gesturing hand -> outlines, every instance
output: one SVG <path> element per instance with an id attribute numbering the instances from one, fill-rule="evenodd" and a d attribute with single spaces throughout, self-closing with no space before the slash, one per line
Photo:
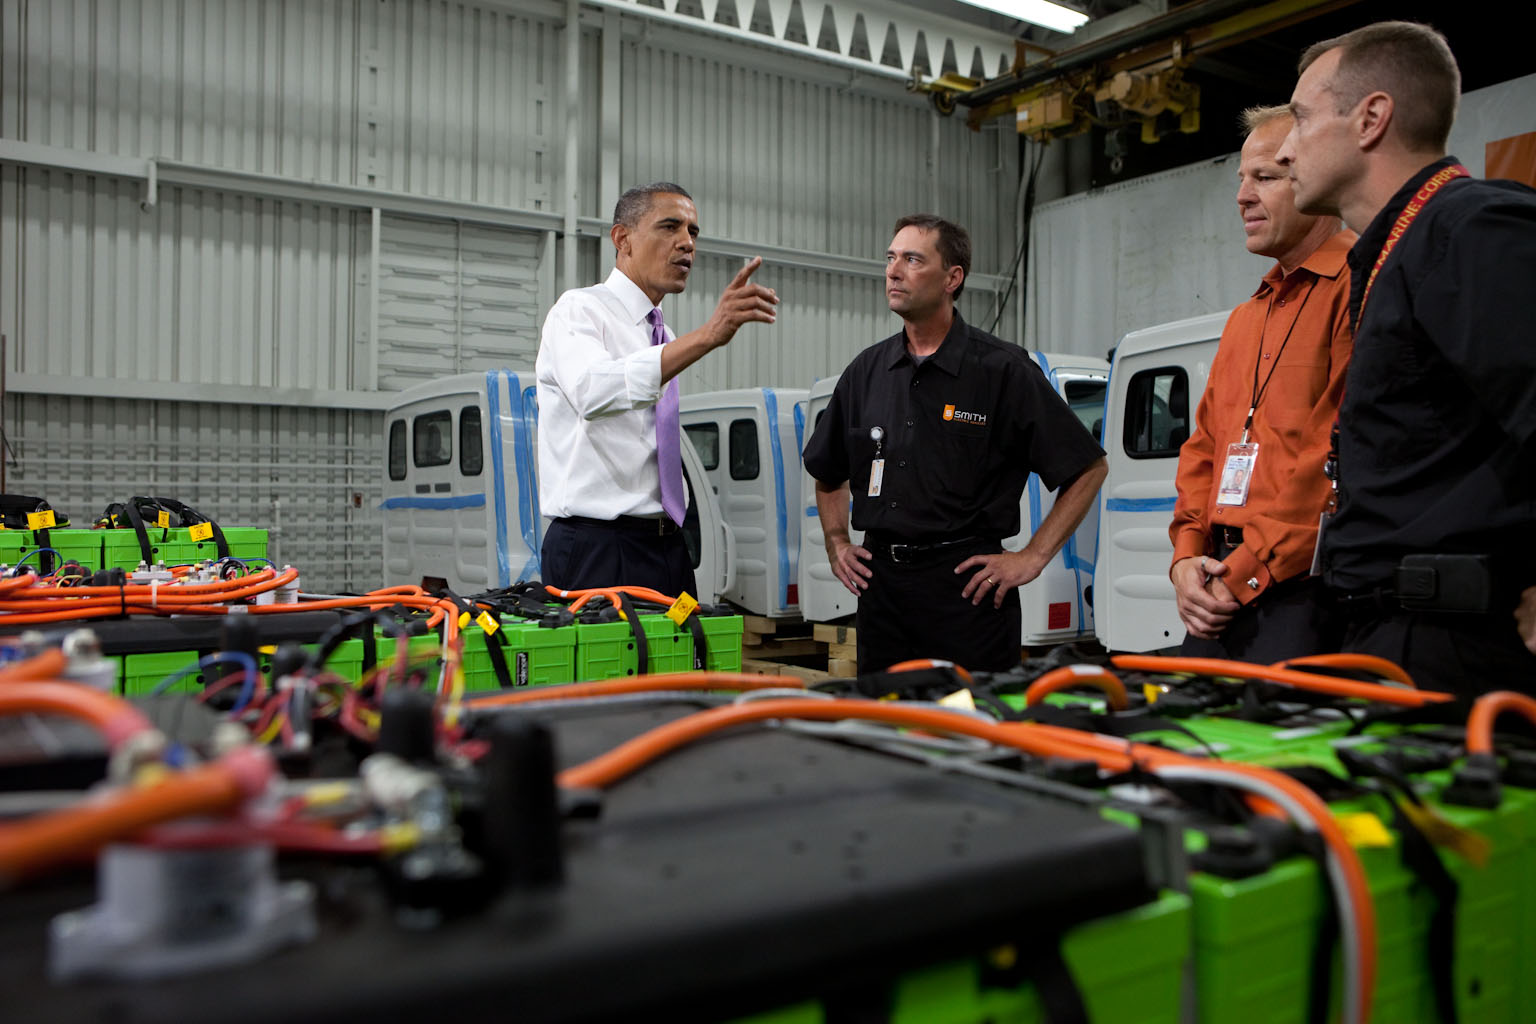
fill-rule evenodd
<path id="1" fill-rule="evenodd" d="M 753 257 L 735 275 L 722 294 L 708 323 L 715 346 L 727 344 L 742 325 L 751 322 L 774 323 L 776 318 L 776 310 L 779 300 L 774 290 L 752 282 L 752 276 L 762 264 L 762 257 Z"/>

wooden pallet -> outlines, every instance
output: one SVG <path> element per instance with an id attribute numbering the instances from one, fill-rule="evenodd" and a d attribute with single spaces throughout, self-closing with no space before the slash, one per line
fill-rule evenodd
<path id="1" fill-rule="evenodd" d="M 810 623 L 798 620 L 777 620 L 756 616 L 744 616 L 743 671 L 792 675 L 808 680 L 856 675 L 856 634 L 852 627 Z"/>
<path id="2" fill-rule="evenodd" d="M 857 673 L 857 648 L 856 629 L 852 626 L 816 624 L 813 630 L 813 639 L 827 646 L 827 670 L 833 677 L 854 677 Z"/>

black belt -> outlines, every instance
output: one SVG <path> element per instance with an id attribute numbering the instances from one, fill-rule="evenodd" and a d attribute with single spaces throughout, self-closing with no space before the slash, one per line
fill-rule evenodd
<path id="1" fill-rule="evenodd" d="M 866 536 L 863 546 L 876 557 L 899 564 L 912 563 L 921 560 L 927 555 L 960 545 L 984 543 L 984 539 L 976 536 L 966 536 L 947 540 L 919 543 L 912 543 L 874 539 Z"/>
<path id="2" fill-rule="evenodd" d="M 657 536 L 666 536 L 677 532 L 681 528 L 668 516 L 664 515 L 658 518 L 622 515 L 614 519 L 608 520 L 579 516 L 562 517 L 561 521 L 584 526 Z"/>
<path id="3" fill-rule="evenodd" d="M 1231 553 L 1241 547 L 1243 542 L 1243 528 L 1217 525 L 1212 530 L 1212 540 L 1215 558 L 1220 561 L 1224 561 Z"/>

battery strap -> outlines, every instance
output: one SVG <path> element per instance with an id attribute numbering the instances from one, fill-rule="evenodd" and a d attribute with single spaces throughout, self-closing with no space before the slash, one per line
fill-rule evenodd
<path id="1" fill-rule="evenodd" d="M 1042 941 L 1037 939 L 1018 945 L 1013 964 L 1004 969 L 985 962 L 979 981 L 981 986 L 1016 989 L 1025 981 L 1031 982 L 1041 1002 L 1047 1024 L 1089 1024 L 1090 1019 L 1081 993 L 1056 941 Z"/>
<path id="2" fill-rule="evenodd" d="M 707 640 L 696 609 L 691 611 L 684 621 L 693 638 L 693 666 L 695 671 L 704 671 L 707 659 Z"/>
<path id="3" fill-rule="evenodd" d="M 144 520 L 138 508 L 140 502 L 150 503 L 151 499 L 139 496 L 135 496 L 130 498 L 124 507 L 124 512 L 139 541 L 142 561 L 146 567 L 152 566 L 155 562 L 151 545 Z"/>
<path id="4" fill-rule="evenodd" d="M 222 559 L 230 557 L 229 546 L 221 528 L 212 518 L 177 500 L 158 496 L 152 499 L 166 509 L 179 515 L 182 521 L 181 526 L 189 526 L 201 523 L 207 523 L 211 529 L 216 548 L 217 558 Z"/>
<path id="5" fill-rule="evenodd" d="M 620 609 L 628 623 L 634 639 L 637 658 L 637 675 L 645 675 L 649 672 L 648 641 L 632 600 L 626 592 L 619 590 L 616 594 Z"/>
<path id="6" fill-rule="evenodd" d="M 377 617 L 370 616 L 370 623 L 361 631 L 361 638 L 363 642 L 363 651 L 362 669 L 364 675 L 373 670 L 378 662 L 378 649 L 377 630 L 373 627 Z"/>
<path id="7" fill-rule="evenodd" d="M 502 630 L 498 629 L 494 632 L 482 632 L 482 637 L 493 670 L 500 688 L 509 689 L 514 686 L 503 649 L 508 643 Z M 500 619 L 492 614 L 499 626 Z"/>
<path id="8" fill-rule="evenodd" d="M 1340 747 L 1338 751 L 1341 764 L 1355 777 L 1368 777 L 1381 780 L 1389 791 L 1381 794 L 1392 810 L 1394 828 L 1398 835 L 1401 863 L 1435 899 L 1426 944 L 1428 962 L 1425 966 L 1431 978 L 1439 1019 L 1446 1024 L 1458 1024 L 1454 973 L 1456 912 L 1459 899 L 1459 885 L 1447 870 L 1431 842 L 1403 811 L 1400 800 L 1419 801 L 1409 779 L 1386 758 Z"/>

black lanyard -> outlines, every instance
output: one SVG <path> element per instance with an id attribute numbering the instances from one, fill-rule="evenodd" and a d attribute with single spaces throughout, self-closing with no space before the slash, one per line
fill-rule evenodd
<path id="1" fill-rule="evenodd" d="M 1254 367 L 1250 406 L 1245 422 L 1240 443 L 1247 444 L 1255 413 L 1266 392 L 1293 330 L 1301 318 L 1305 305 L 1316 285 L 1315 279 L 1302 298 L 1292 322 L 1288 327 L 1281 344 L 1273 358 L 1271 367 L 1261 386 L 1259 380 L 1259 370 L 1264 358 L 1263 353 L 1264 349 L 1262 333 Z"/>

